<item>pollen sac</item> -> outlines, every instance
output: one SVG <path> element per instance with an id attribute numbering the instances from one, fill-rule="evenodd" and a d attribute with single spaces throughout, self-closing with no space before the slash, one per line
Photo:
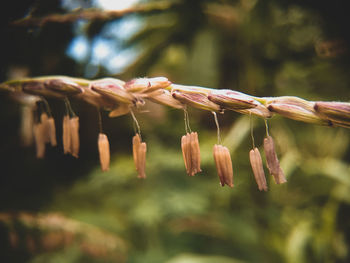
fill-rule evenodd
<path id="1" fill-rule="evenodd" d="M 64 154 L 68 154 L 71 153 L 71 138 L 70 127 L 69 116 L 67 115 L 65 115 L 63 119 L 63 138 L 62 138 Z"/>
<path id="2" fill-rule="evenodd" d="M 36 123 L 38 124 L 34 124 L 33 131 L 34 131 L 34 135 L 36 147 L 36 157 L 40 159 L 44 157 L 45 153 L 46 136 L 45 132 L 45 128 L 43 123 Z"/>
<path id="3" fill-rule="evenodd" d="M 71 118 L 67 115 L 63 117 L 63 144 L 64 154 L 70 154 L 75 157 L 78 158 L 79 154 L 80 143 L 79 138 L 79 117 L 75 117 Z"/>
<path id="4" fill-rule="evenodd" d="M 138 173 L 138 178 L 146 178 L 145 170 L 146 158 L 147 146 L 145 142 L 141 142 L 141 138 L 139 134 L 137 134 L 133 137 L 132 141 L 133 149 L 133 157 L 136 169 Z"/>
<path id="5" fill-rule="evenodd" d="M 266 164 L 268 169 L 270 173 L 274 178 L 276 184 L 281 184 L 287 182 L 283 170 L 281 169 L 279 161 L 276 153 L 273 139 L 271 136 L 267 136 L 264 140 L 264 149 L 266 160 Z"/>
<path id="6" fill-rule="evenodd" d="M 255 148 L 251 150 L 249 154 L 251 166 L 252 166 L 253 173 L 257 184 L 260 191 L 267 191 L 267 185 L 264 171 L 263 167 L 262 160 L 259 150 L 255 146 Z"/>
<path id="7" fill-rule="evenodd" d="M 76 158 L 78 158 L 80 145 L 79 136 L 79 117 L 74 117 L 69 119 L 70 136 L 71 140 L 70 139 L 71 145 L 71 155 L 75 157 Z"/>
<path id="8" fill-rule="evenodd" d="M 47 123 L 49 135 L 49 139 L 51 146 L 57 146 L 56 130 L 55 126 L 55 122 L 53 118 L 51 116 L 49 119 L 48 117 Z"/>
<path id="9" fill-rule="evenodd" d="M 225 186 L 225 184 L 232 188 L 234 186 L 233 183 L 233 171 L 231 157 L 228 148 L 224 146 L 215 144 L 213 149 L 213 153 L 214 159 L 216 165 L 218 176 L 219 177 L 221 186 Z"/>
<path id="10" fill-rule="evenodd" d="M 198 136 L 197 132 L 190 132 L 192 133 L 188 133 L 181 138 L 181 145 L 183 157 L 187 174 L 190 176 L 193 176 L 199 172 L 201 172 L 200 163 L 201 158 L 200 157 L 200 150 L 199 145 Z"/>
<path id="11" fill-rule="evenodd" d="M 99 133 L 98 140 L 98 146 L 99 156 L 101 168 L 102 171 L 107 171 L 109 170 L 110 162 L 110 147 L 107 135 L 102 133 Z"/>

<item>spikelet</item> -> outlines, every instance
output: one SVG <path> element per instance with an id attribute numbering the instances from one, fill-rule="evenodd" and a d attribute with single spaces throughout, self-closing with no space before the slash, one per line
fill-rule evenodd
<path id="1" fill-rule="evenodd" d="M 133 147 L 133 157 L 136 169 L 138 173 L 138 178 L 146 178 L 145 169 L 146 160 L 146 156 L 147 146 L 145 142 L 141 142 L 141 138 L 139 134 L 137 134 L 133 137 L 132 141 Z"/>
<path id="2" fill-rule="evenodd" d="M 69 116 L 67 115 L 65 115 L 63 119 L 63 144 L 64 154 L 68 154 L 71 153 L 71 136 L 70 127 Z"/>
<path id="3" fill-rule="evenodd" d="M 80 143 L 79 138 L 79 117 L 74 117 L 69 119 L 69 124 L 71 143 L 71 154 L 76 158 L 78 158 L 79 152 Z"/>
<path id="4" fill-rule="evenodd" d="M 108 138 L 106 134 L 100 133 L 99 132 L 98 141 L 98 145 L 99 157 L 102 171 L 107 171 L 109 170 L 110 162 L 110 148 Z"/>
<path id="5" fill-rule="evenodd" d="M 259 150 L 256 147 L 250 151 L 249 155 L 252 168 L 256 182 L 260 191 L 267 191 L 267 187 L 265 175 L 263 167 L 262 160 Z"/>
<path id="6" fill-rule="evenodd" d="M 200 151 L 197 132 L 190 132 L 192 133 L 188 133 L 181 138 L 181 145 L 183 157 L 187 174 L 190 176 L 194 176 L 196 173 L 201 172 L 200 163 Z"/>
<path id="7" fill-rule="evenodd" d="M 213 153 L 214 159 L 216 166 L 218 175 L 220 180 L 221 186 L 225 186 L 225 184 L 232 188 L 234 186 L 233 183 L 233 174 L 232 163 L 229 151 L 227 147 L 220 145 L 215 144 L 213 149 Z"/>
<path id="8" fill-rule="evenodd" d="M 276 184 L 281 184 L 287 182 L 283 170 L 281 169 L 279 161 L 277 157 L 274 144 L 273 139 L 271 136 L 267 136 L 264 140 L 264 149 L 266 160 L 266 164 L 268 169 L 270 173 L 274 178 Z"/>
<path id="9" fill-rule="evenodd" d="M 43 124 L 44 123 L 36 123 L 38 124 L 34 124 L 33 131 L 34 131 L 34 135 L 36 146 L 36 154 L 37 158 L 43 158 L 45 154 L 45 128 Z"/>

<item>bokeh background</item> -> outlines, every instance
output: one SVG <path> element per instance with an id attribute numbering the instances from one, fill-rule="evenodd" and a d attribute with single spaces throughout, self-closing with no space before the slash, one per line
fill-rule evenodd
<path id="1" fill-rule="evenodd" d="M 189 109 L 191 129 L 199 133 L 203 172 L 193 178 L 186 175 L 180 147 L 180 138 L 184 133 L 183 112 L 150 103 L 137 116 L 148 148 L 146 170 L 148 179 L 138 180 L 132 159 L 131 142 L 134 132 L 131 116 L 110 119 L 107 112 L 102 113 L 103 128 L 110 140 L 112 155 L 111 170 L 104 173 L 100 171 L 97 149 L 98 117 L 95 108 L 83 102 L 72 100 L 72 107 L 80 118 L 81 151 L 79 159 L 63 154 L 61 141 L 56 148 L 48 148 L 44 159 L 36 160 L 34 146 L 24 147 L 19 136 L 22 106 L 6 93 L 0 93 L 0 262 L 146 262 L 187 263 L 282 262 L 350 262 L 350 164 L 349 130 L 311 125 L 277 117 L 270 119 L 269 125 L 288 183 L 276 186 L 266 170 L 269 192 L 258 192 L 247 156 L 251 146 L 249 117 L 228 111 L 219 116 L 223 142 L 230 150 L 233 160 L 235 188 L 220 187 L 212 156 L 212 148 L 216 141 L 216 127 L 210 112 Z M 137 77 L 165 76 L 175 83 L 236 90 L 256 96 L 294 95 L 310 100 L 330 100 L 349 101 L 350 31 L 346 1 L 236 0 L 149 1 L 65 0 L 14 1 L 4 1 L 1 10 L 0 81 L 27 76 L 60 75 L 88 78 L 114 77 L 127 80 Z M 29 15 L 35 17 L 84 11 L 88 8 L 98 8 L 102 11 L 130 8 L 146 4 L 144 11 L 130 12 L 117 18 L 90 20 L 79 19 L 69 22 L 50 22 L 40 25 L 14 25 L 14 21 Z M 57 100 L 49 100 L 60 139 L 64 104 Z M 253 118 L 255 143 L 260 147 L 265 134 L 264 120 Z"/>

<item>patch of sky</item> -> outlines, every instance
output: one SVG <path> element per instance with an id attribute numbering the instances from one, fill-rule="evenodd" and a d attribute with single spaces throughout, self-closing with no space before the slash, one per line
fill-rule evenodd
<path id="1" fill-rule="evenodd" d="M 94 0 L 93 3 L 96 7 L 106 10 L 122 10 L 130 7 L 134 5 L 140 1 L 138 0 Z"/>
<path id="2" fill-rule="evenodd" d="M 66 51 L 66 54 L 70 57 L 79 62 L 82 62 L 86 60 L 87 58 L 90 47 L 90 44 L 88 40 L 85 36 L 78 36 L 74 38 L 73 39 L 68 47 Z"/>

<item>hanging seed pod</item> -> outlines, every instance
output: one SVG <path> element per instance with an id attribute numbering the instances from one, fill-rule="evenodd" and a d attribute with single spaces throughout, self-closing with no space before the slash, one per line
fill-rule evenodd
<path id="1" fill-rule="evenodd" d="M 70 127 L 69 116 L 67 115 L 65 115 L 63 119 L 63 136 L 62 140 L 63 142 L 63 146 L 64 154 L 68 154 L 71 153 L 72 149 L 71 148 L 71 136 Z"/>
<path id="2" fill-rule="evenodd" d="M 274 144 L 273 139 L 271 136 L 267 136 L 264 140 L 264 149 L 266 160 L 266 164 L 268 169 L 270 173 L 274 178 L 276 184 L 281 184 L 287 182 L 283 170 L 281 169 L 279 161 L 276 153 Z"/>
<path id="3" fill-rule="evenodd" d="M 138 153 L 138 169 L 137 167 L 138 173 L 138 178 L 146 178 L 145 169 L 146 160 L 146 156 L 147 146 L 145 142 L 142 142 L 140 145 Z"/>
<path id="4" fill-rule="evenodd" d="M 36 145 L 36 154 L 37 158 L 43 158 L 45 154 L 45 132 L 44 134 L 45 130 L 43 123 L 36 123 L 38 124 L 34 124 L 34 129 L 33 127 L 34 132 L 34 136 Z"/>
<path id="5" fill-rule="evenodd" d="M 57 146 L 56 131 L 55 125 L 55 121 L 54 121 L 53 117 L 49 117 L 51 118 L 48 118 L 47 123 L 48 129 L 49 139 L 51 146 Z"/>
<path id="6" fill-rule="evenodd" d="M 189 176 L 194 176 L 196 173 L 201 172 L 200 163 L 200 151 L 197 132 L 192 132 L 190 133 L 185 134 L 187 135 L 182 136 L 181 143 L 182 152 L 185 165 L 186 171 Z"/>
<path id="7" fill-rule="evenodd" d="M 262 160 L 259 150 L 255 146 L 255 148 L 251 150 L 249 154 L 250 158 L 250 161 L 254 175 L 256 182 L 260 191 L 267 191 L 267 185 L 264 171 L 263 167 Z"/>
<path id="8" fill-rule="evenodd" d="M 100 133 L 99 132 L 98 141 L 98 146 L 99 156 L 101 168 L 102 171 L 107 171 L 109 170 L 110 162 L 110 148 L 108 138 L 106 134 Z"/>
<path id="9" fill-rule="evenodd" d="M 48 121 L 48 115 L 46 113 L 42 113 L 40 116 L 40 121 L 43 126 L 43 134 L 45 143 L 49 143 L 50 141 L 50 129 Z"/>
<path id="10" fill-rule="evenodd" d="M 69 124 L 71 143 L 71 154 L 76 158 L 78 158 L 79 154 L 80 143 L 79 138 L 79 117 L 74 117 L 69 119 Z"/>
<path id="11" fill-rule="evenodd" d="M 199 145 L 198 136 L 197 132 L 192 132 L 190 135 L 191 156 L 191 168 L 192 166 L 191 176 L 194 176 L 196 173 L 201 172 L 200 163 L 200 150 Z"/>
<path id="12" fill-rule="evenodd" d="M 133 138 L 132 142 L 133 146 L 133 157 L 136 169 L 138 173 L 138 178 L 146 178 L 145 169 L 146 159 L 146 155 L 147 147 L 145 142 L 141 142 L 141 138 L 139 134 L 136 134 Z"/>
<path id="13" fill-rule="evenodd" d="M 232 163 L 229 151 L 227 147 L 220 145 L 215 144 L 213 149 L 213 153 L 214 159 L 216 166 L 218 175 L 220 180 L 221 186 L 225 186 L 225 184 L 232 188 L 234 186 L 233 183 L 233 174 Z"/>

